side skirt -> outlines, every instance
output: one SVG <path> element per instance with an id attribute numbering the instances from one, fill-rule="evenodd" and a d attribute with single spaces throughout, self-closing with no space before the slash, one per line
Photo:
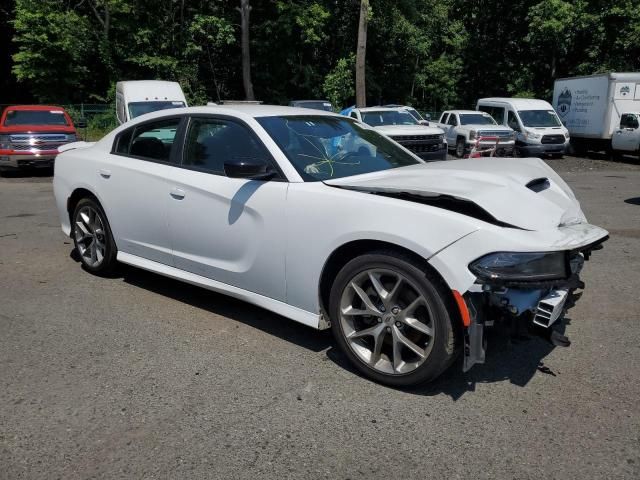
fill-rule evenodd
<path id="1" fill-rule="evenodd" d="M 242 300 L 316 329 L 320 328 L 321 315 L 312 313 L 271 298 L 233 286 L 226 284 L 198 275 L 127 253 L 119 251 L 117 255 L 117 260 L 123 263 L 191 284 L 197 286 Z"/>

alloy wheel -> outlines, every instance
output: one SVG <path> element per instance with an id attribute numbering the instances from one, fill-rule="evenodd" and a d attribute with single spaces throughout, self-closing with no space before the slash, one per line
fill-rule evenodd
<path id="1" fill-rule="evenodd" d="M 84 206 L 76 213 L 74 233 L 78 251 L 84 263 L 91 267 L 95 268 L 101 265 L 104 260 L 106 249 L 106 237 L 103 219 L 98 211 L 91 206 Z"/>
<path id="2" fill-rule="evenodd" d="M 422 365 L 427 359 L 433 347 L 435 323 L 429 303 L 414 283 L 405 276 L 393 270 L 377 268 L 365 270 L 353 277 L 341 294 L 339 319 L 342 331 L 349 347 L 361 361 L 378 372 L 390 375 L 401 375 L 410 373 Z"/>

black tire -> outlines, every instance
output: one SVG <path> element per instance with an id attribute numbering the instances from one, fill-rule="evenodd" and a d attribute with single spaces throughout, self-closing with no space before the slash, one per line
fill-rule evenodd
<path id="1" fill-rule="evenodd" d="M 456 142 L 455 154 L 457 158 L 464 158 L 464 156 L 467 150 L 466 143 L 465 139 L 462 137 L 458 137 L 457 141 Z"/>
<path id="2" fill-rule="evenodd" d="M 461 351 L 462 325 L 450 291 L 439 277 L 428 268 L 418 268 L 414 259 L 393 251 L 376 251 L 358 257 L 347 263 L 337 275 L 331 289 L 329 306 L 332 331 L 339 347 L 359 372 L 378 383 L 400 388 L 416 386 L 434 380 L 452 364 Z M 384 269 L 399 273 L 411 282 L 429 304 L 431 322 L 433 329 L 432 345 L 428 354 L 422 364 L 409 373 L 401 373 L 388 374 L 373 368 L 355 353 L 346 338 L 341 321 L 341 302 L 343 293 L 355 277 L 371 269 Z"/>
<path id="3" fill-rule="evenodd" d="M 71 236 L 73 239 L 75 248 L 84 269 L 96 275 L 104 276 L 113 273 L 117 265 L 117 249 L 106 214 L 97 200 L 91 197 L 87 197 L 80 200 L 75 207 L 71 220 Z M 103 228 L 101 229 L 102 233 L 94 233 L 96 237 L 101 239 L 104 246 L 104 252 L 102 256 L 102 260 L 96 265 L 92 265 L 87 257 L 81 252 L 87 249 L 87 242 L 80 241 L 77 232 L 78 227 L 77 223 L 80 212 L 87 209 L 92 209 L 100 219 Z"/>
<path id="4" fill-rule="evenodd" d="M 624 160 L 624 156 L 622 152 L 614 150 L 611 151 L 611 156 L 613 160 L 618 161 L 622 161 Z"/>

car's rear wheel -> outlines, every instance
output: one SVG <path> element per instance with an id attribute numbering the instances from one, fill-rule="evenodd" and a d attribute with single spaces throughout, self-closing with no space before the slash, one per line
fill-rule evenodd
<path id="1" fill-rule="evenodd" d="M 330 305 L 333 332 L 339 346 L 359 371 L 378 382 L 399 387 L 411 386 L 430 381 L 440 375 L 452 362 L 458 353 L 458 336 L 446 291 L 440 280 L 428 270 L 417 268 L 410 259 L 394 252 L 376 252 L 358 257 L 346 264 L 337 276 L 331 290 Z"/>
<path id="2" fill-rule="evenodd" d="M 117 263 L 116 259 L 117 249 L 105 213 L 97 201 L 92 198 L 83 198 L 77 204 L 73 214 L 72 237 L 81 262 L 88 271 L 98 274 L 106 274 L 112 272 Z"/>

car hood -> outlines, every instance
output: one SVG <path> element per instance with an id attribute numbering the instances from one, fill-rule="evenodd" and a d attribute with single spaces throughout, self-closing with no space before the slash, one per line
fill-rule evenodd
<path id="1" fill-rule="evenodd" d="M 586 222 L 578 201 L 569 187 L 555 172 L 540 159 L 532 158 L 475 158 L 416 165 L 338 179 L 325 181 L 326 185 L 360 191 L 390 195 L 409 200 L 413 197 L 432 199 L 447 198 L 470 202 L 479 207 L 500 223 L 528 230 L 544 230 Z M 472 217 L 484 219 L 484 215 Z"/>
<path id="2" fill-rule="evenodd" d="M 376 131 L 388 136 L 415 135 L 432 135 L 443 134 L 443 132 L 440 128 L 423 125 L 385 125 L 373 127 Z"/>

